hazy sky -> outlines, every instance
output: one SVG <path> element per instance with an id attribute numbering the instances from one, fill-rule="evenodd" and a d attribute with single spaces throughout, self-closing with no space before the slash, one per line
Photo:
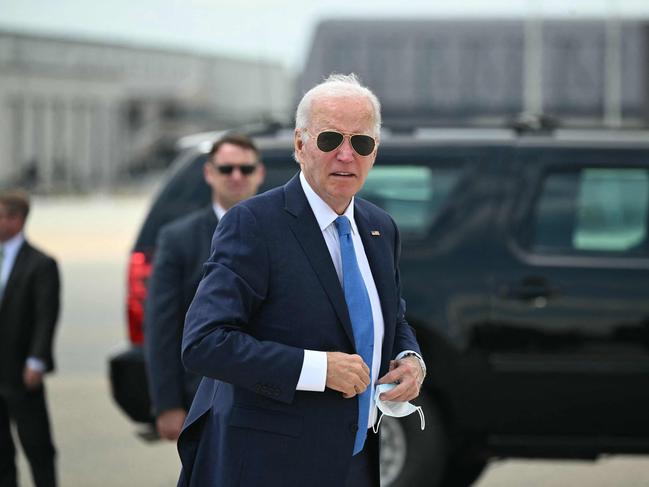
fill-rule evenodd
<path id="1" fill-rule="evenodd" d="M 314 27 L 320 19 L 345 17 L 382 18 L 406 17 L 429 18 L 468 16 L 521 17 L 532 15 L 569 17 L 642 16 L 649 18 L 649 0 L 355 0 L 274 0 L 105 0 L 99 1 L 77 0 L 0 0 L 0 28 L 122 42 L 135 42 L 141 45 L 197 49 L 204 52 L 276 60 L 293 69 L 299 69 L 303 63 Z"/>

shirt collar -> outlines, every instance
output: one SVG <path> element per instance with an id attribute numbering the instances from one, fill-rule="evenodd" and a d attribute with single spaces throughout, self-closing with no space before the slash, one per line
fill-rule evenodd
<path id="1" fill-rule="evenodd" d="M 307 200 L 315 216 L 321 231 L 323 231 L 333 223 L 339 216 L 311 187 L 302 172 L 300 172 L 300 181 Z M 358 233 L 354 216 L 354 196 L 343 214 L 349 219 L 353 235 Z"/>
<path id="2" fill-rule="evenodd" d="M 16 255 L 24 242 L 25 238 L 23 232 L 19 232 L 18 234 L 1 244 L 5 256 L 12 255 Z"/>
<path id="3" fill-rule="evenodd" d="M 225 214 L 227 210 L 224 209 L 219 203 L 215 202 L 214 201 L 212 206 L 216 216 L 218 220 L 221 220 Z"/>

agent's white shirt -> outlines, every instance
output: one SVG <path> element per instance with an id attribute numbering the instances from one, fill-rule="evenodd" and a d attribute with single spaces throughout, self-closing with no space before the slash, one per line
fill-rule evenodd
<path id="1" fill-rule="evenodd" d="M 217 202 L 213 202 L 212 206 L 215 214 L 219 222 L 222 219 L 225 214 L 227 210 L 226 210 Z"/>

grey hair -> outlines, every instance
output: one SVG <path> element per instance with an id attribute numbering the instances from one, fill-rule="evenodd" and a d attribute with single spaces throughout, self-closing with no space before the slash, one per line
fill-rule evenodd
<path id="1" fill-rule="evenodd" d="M 369 100 L 372 107 L 374 123 L 374 136 L 378 138 L 380 134 L 381 124 L 381 106 L 379 101 L 375 94 L 368 88 L 362 85 L 357 76 L 353 73 L 347 74 L 331 73 L 324 81 L 312 88 L 304 94 L 297 107 L 295 118 L 295 128 L 300 130 L 300 136 L 305 143 L 307 135 L 306 130 L 311 118 L 311 110 L 313 101 L 321 97 L 330 96 L 337 97 L 360 96 L 365 97 Z M 296 162 L 300 162 L 295 151 L 293 155 Z"/>
<path id="2" fill-rule="evenodd" d="M 368 88 L 362 85 L 357 77 L 354 73 L 344 74 L 332 73 L 321 83 L 312 88 L 304 94 L 297 107 L 295 119 L 295 123 L 296 129 L 305 130 L 310 122 L 312 104 L 314 100 L 323 97 L 331 97 L 362 96 L 367 98 L 370 102 L 372 106 L 374 123 L 374 136 L 379 137 L 381 126 L 381 108 L 379 100 L 373 92 Z"/>

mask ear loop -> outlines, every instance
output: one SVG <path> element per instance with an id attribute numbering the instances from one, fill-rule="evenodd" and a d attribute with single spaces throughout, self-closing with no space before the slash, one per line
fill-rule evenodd
<path id="1" fill-rule="evenodd" d="M 372 426 L 372 429 L 375 434 L 377 434 L 378 433 L 380 424 L 382 419 L 385 414 L 383 413 L 381 413 L 381 415 L 375 425 Z"/>
<path id="2" fill-rule="evenodd" d="M 421 430 L 423 431 L 425 428 L 425 418 L 422 407 L 418 406 L 417 409 L 418 412 L 420 417 L 420 422 Z"/>

